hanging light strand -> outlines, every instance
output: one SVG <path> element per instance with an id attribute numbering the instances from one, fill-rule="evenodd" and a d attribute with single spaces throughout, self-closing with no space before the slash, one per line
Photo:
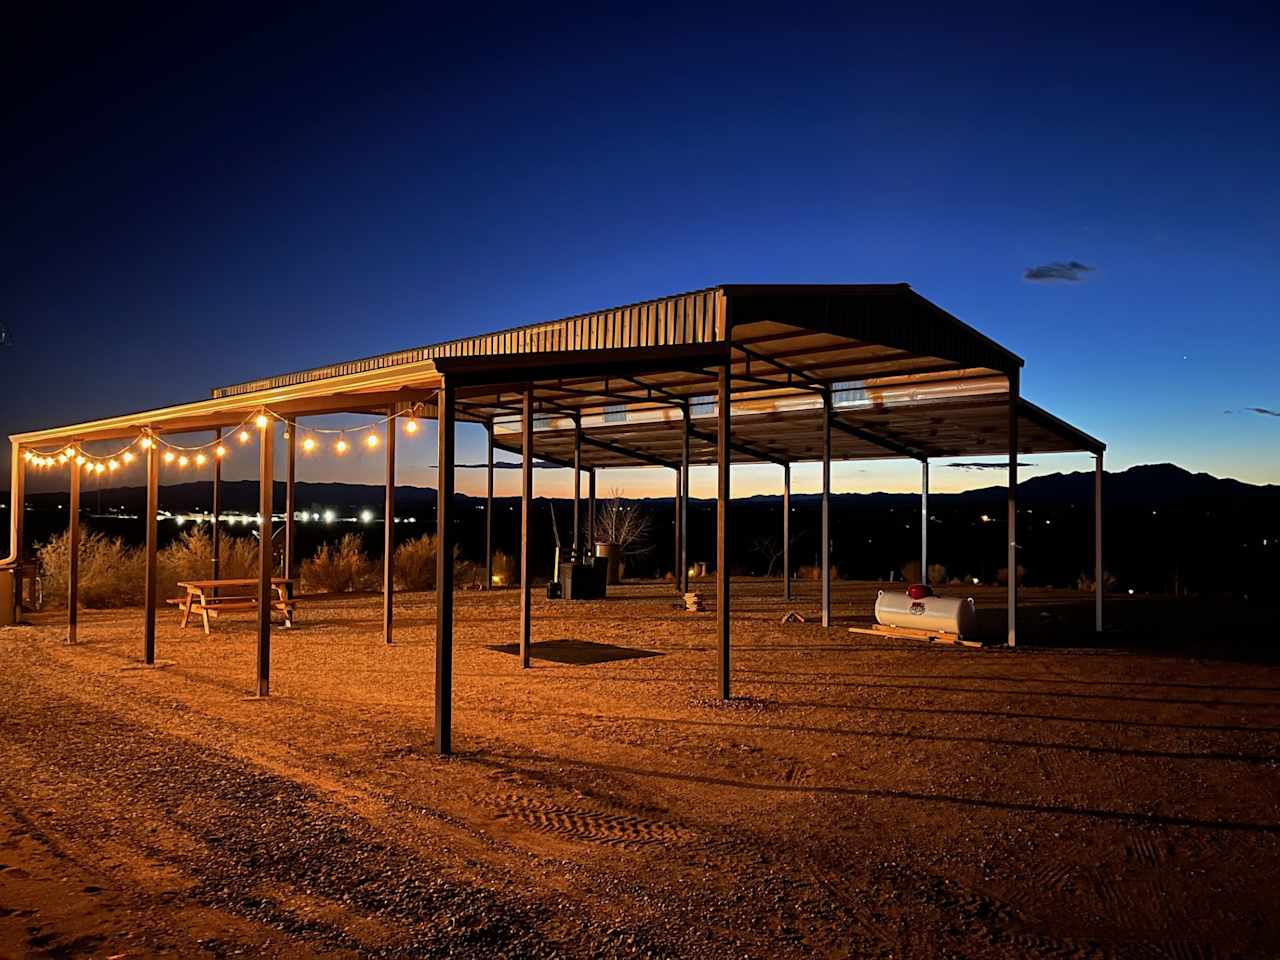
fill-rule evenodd
<path id="1" fill-rule="evenodd" d="M 182 468 L 190 466 L 203 467 L 212 459 L 224 459 L 228 452 L 225 440 L 234 435 L 243 444 L 253 439 L 249 428 L 266 429 L 273 420 L 282 424 L 291 433 L 305 433 L 301 444 L 305 453 L 314 452 L 319 446 L 316 436 L 338 436 L 333 450 L 342 455 L 355 446 L 347 438 L 347 434 L 363 435 L 362 446 L 371 451 L 380 447 L 379 428 L 388 427 L 400 418 L 405 418 L 405 434 L 414 435 L 419 429 L 417 417 L 420 403 L 379 418 L 366 425 L 349 430 L 345 428 L 300 428 L 296 422 L 264 407 L 246 416 L 222 436 L 201 444 L 185 445 L 166 440 L 146 426 L 132 441 L 109 453 L 99 454 L 88 453 L 79 442 L 72 442 L 53 450 L 26 449 L 22 454 L 27 464 L 39 468 L 62 466 L 72 463 L 90 473 L 100 474 L 115 471 L 137 459 L 136 447 L 145 451 L 154 446 L 164 463 Z"/>

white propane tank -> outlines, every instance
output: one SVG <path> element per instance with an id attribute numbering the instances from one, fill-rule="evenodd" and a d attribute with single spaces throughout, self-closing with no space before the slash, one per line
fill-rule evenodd
<path id="1" fill-rule="evenodd" d="M 963 636 L 975 634 L 977 625 L 975 604 L 972 598 L 963 599 L 934 596 L 914 599 L 906 593 L 889 593 L 880 590 L 875 606 L 875 614 L 878 622 L 884 625 L 930 631 L 936 631 Z"/>

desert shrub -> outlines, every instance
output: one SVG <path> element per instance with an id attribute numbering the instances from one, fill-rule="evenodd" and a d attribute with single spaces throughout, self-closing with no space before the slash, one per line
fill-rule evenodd
<path id="1" fill-rule="evenodd" d="M 1078 579 L 1076 585 L 1077 590 L 1088 592 L 1093 592 L 1095 588 L 1095 581 L 1093 577 L 1087 574 L 1081 574 Z M 1116 583 L 1116 578 L 1111 574 L 1104 570 L 1103 577 L 1103 588 L 1105 592 L 1114 590 Z"/>
<path id="2" fill-rule="evenodd" d="M 1008 585 L 1008 566 L 998 568 L 996 576 L 996 582 L 1000 585 Z M 1021 584 L 1025 582 L 1025 569 L 1023 565 L 1018 564 L 1016 570 L 1018 582 Z"/>
<path id="3" fill-rule="evenodd" d="M 301 584 L 305 591 L 337 593 L 374 588 L 377 582 L 377 566 L 363 553 L 360 536 L 349 532 L 336 545 L 327 543 L 321 545 L 313 558 L 303 562 L 301 569 Z"/>
<path id="4" fill-rule="evenodd" d="M 404 542 L 397 547 L 394 554 L 394 567 L 396 586 L 401 589 L 410 590 L 433 590 L 436 582 L 436 537 L 432 534 L 425 534 L 414 539 Z"/>
<path id="5" fill-rule="evenodd" d="M 802 580 L 821 581 L 822 577 L 822 569 L 820 564 L 815 564 L 811 565 L 802 565 L 798 567 L 795 573 L 795 579 Z M 834 581 L 840 579 L 840 575 L 836 566 L 832 563 L 831 570 L 831 576 Z"/>
<path id="6" fill-rule="evenodd" d="M 179 596 L 178 582 L 190 580 L 207 579 L 213 577 L 211 533 L 203 525 L 183 533 L 180 537 L 158 552 L 157 567 L 159 600 Z M 219 541 L 219 579 L 256 578 L 258 571 L 258 540 L 252 537 L 236 537 L 221 533 Z"/>
<path id="7" fill-rule="evenodd" d="M 454 563 L 454 576 L 455 588 L 477 589 L 482 585 L 484 577 L 483 564 L 478 564 L 462 558 L 459 549 L 455 546 Z"/>
<path id="8" fill-rule="evenodd" d="M 510 556 L 501 550 L 495 550 L 492 556 L 493 578 L 493 584 L 501 586 L 514 584 L 518 578 L 514 558 Z"/>
<path id="9" fill-rule="evenodd" d="M 921 562 L 917 559 L 908 561 L 900 569 L 903 581 L 909 584 L 921 582 Z"/>
<path id="10" fill-rule="evenodd" d="M 948 578 L 947 569 L 943 564 L 928 564 L 928 583 L 942 584 L 947 582 Z"/>
<path id="11" fill-rule="evenodd" d="M 86 531 L 80 536 L 79 595 L 81 604 L 88 608 L 119 607 L 142 604 L 145 594 L 145 553 L 141 548 L 128 548 L 121 539 L 93 531 Z M 45 607 L 64 607 L 67 601 L 69 553 L 69 536 L 64 531 L 36 549 L 41 571 L 43 602 Z"/>

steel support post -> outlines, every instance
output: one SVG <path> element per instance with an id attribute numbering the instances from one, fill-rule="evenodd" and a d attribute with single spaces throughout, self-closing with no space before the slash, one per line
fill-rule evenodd
<path id="1" fill-rule="evenodd" d="M 384 643 L 393 644 L 395 539 L 394 534 L 397 423 L 395 406 L 388 409 L 386 437 L 384 524 L 384 556 L 383 617 Z"/>
<path id="2" fill-rule="evenodd" d="M 493 515 L 494 461 L 493 424 L 491 420 L 486 424 L 487 436 L 486 502 L 485 507 L 485 580 L 483 589 L 488 590 L 492 588 L 493 574 Z"/>
<path id="3" fill-rule="evenodd" d="M 791 586 L 790 533 L 791 508 L 790 504 L 791 490 L 791 467 L 788 463 L 783 465 L 783 512 L 782 535 L 783 539 L 782 548 L 782 574 L 784 582 L 784 599 L 790 601 L 792 590 Z"/>
<path id="4" fill-rule="evenodd" d="M 588 516 L 587 525 L 588 551 L 593 554 L 595 549 L 595 530 L 597 505 L 596 486 L 596 468 L 592 467 L 588 472 Z"/>
<path id="5" fill-rule="evenodd" d="M 520 608 L 520 638 L 519 643 L 521 667 L 525 669 L 530 668 L 531 612 L 531 538 L 533 479 L 533 387 L 526 387 L 522 402 L 522 429 L 520 556 L 521 593 Z"/>
<path id="6" fill-rule="evenodd" d="M 831 572 L 830 559 L 831 539 L 830 516 L 831 440 L 832 400 L 829 388 L 823 392 L 823 427 L 822 436 L 823 448 L 822 471 L 821 516 L 821 621 L 824 628 L 831 627 Z"/>
<path id="7" fill-rule="evenodd" d="M 147 450 L 146 462 L 147 482 L 146 504 L 144 518 L 146 534 L 145 561 L 144 636 L 144 663 L 151 665 L 155 664 L 156 642 L 156 609 L 158 601 L 157 561 L 158 541 L 158 497 L 160 454 L 158 444 L 153 436 Z"/>
<path id="8" fill-rule="evenodd" d="M 273 603 L 275 599 L 273 581 L 274 573 L 272 527 L 274 480 L 274 423 L 269 417 L 266 426 L 259 428 L 260 461 L 259 466 L 259 513 L 258 602 L 257 697 L 268 697 L 270 690 L 270 647 Z"/>
<path id="9" fill-rule="evenodd" d="M 288 441 L 287 445 L 285 519 L 284 533 L 283 576 L 287 578 L 294 578 L 296 571 L 296 557 L 297 549 L 295 516 L 296 508 L 295 482 L 296 478 L 296 423 L 287 424 Z"/>
<path id="10" fill-rule="evenodd" d="M 929 477 L 929 465 L 927 459 L 921 461 L 921 580 L 922 584 L 929 584 L 928 551 L 928 515 Z"/>
<path id="11" fill-rule="evenodd" d="M 1019 374 L 1016 370 L 1009 374 L 1008 419 L 1008 509 L 1007 524 L 1008 538 L 1007 561 L 1007 576 L 1008 594 L 1007 598 L 1008 618 L 1007 645 L 1016 646 L 1016 621 L 1018 590 L 1017 559 L 1017 498 L 1019 437 L 1018 439 Z"/>
<path id="12" fill-rule="evenodd" d="M 1103 452 L 1096 454 L 1095 470 L 1094 511 L 1095 558 L 1095 630 L 1100 634 L 1103 630 L 1104 568 L 1103 563 L 1102 524 L 1104 467 Z"/>
<path id="13" fill-rule="evenodd" d="M 582 433 L 580 418 L 575 418 L 575 426 L 573 460 L 572 534 L 572 546 L 569 559 L 577 561 L 581 560 L 581 501 L 580 492 L 582 463 L 581 459 Z"/>
<path id="14" fill-rule="evenodd" d="M 222 458 L 218 456 L 215 448 L 212 466 L 213 470 L 212 489 L 211 560 L 211 577 L 215 580 L 219 578 L 220 568 L 220 531 L 219 527 L 221 512 L 221 474 Z M 220 446 L 223 433 L 219 427 L 215 432 L 215 447 Z"/>
<path id="15" fill-rule="evenodd" d="M 730 696 L 730 606 L 730 567 L 731 563 L 729 510 L 731 495 L 730 479 L 731 471 L 731 392 L 730 388 L 731 368 L 727 363 L 719 370 L 717 416 L 718 420 L 717 443 L 718 484 L 717 495 L 717 613 L 718 637 L 716 670 L 720 697 L 727 700 Z"/>
<path id="16" fill-rule="evenodd" d="M 454 494 L 455 442 L 455 390 L 446 384 L 441 386 L 437 397 L 438 419 L 437 494 L 436 621 L 435 722 L 435 747 L 438 754 L 447 755 L 452 751 L 451 743 L 454 581 L 452 513 Z"/>
<path id="17" fill-rule="evenodd" d="M 81 469 L 73 459 L 70 465 L 69 522 L 68 531 L 68 595 L 67 628 L 66 643 L 73 644 L 77 641 L 79 594 L 80 513 L 81 501 Z"/>
<path id="18" fill-rule="evenodd" d="M 680 484 L 682 495 L 679 507 L 681 536 L 679 560 L 679 579 L 681 592 L 686 594 L 689 590 L 689 522 L 688 505 L 690 490 L 690 410 L 687 402 L 682 407 L 682 435 L 680 473 L 681 477 Z"/>

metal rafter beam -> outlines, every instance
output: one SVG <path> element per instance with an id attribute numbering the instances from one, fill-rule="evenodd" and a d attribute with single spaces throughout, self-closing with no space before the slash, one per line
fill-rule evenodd
<path id="1" fill-rule="evenodd" d="M 650 465 L 672 469 L 676 469 L 676 464 L 637 450 L 618 444 L 593 437 L 587 433 L 583 432 L 581 438 L 582 444 L 594 447 L 621 456 L 625 456 Z"/>
<path id="2" fill-rule="evenodd" d="M 785 460 L 777 455 L 736 439 L 730 439 L 729 448 L 737 452 L 771 463 L 781 466 L 785 464 Z M 691 428 L 689 432 L 690 436 L 709 444 L 714 445 L 718 442 L 718 436 Z"/>
<path id="3" fill-rule="evenodd" d="M 749 358 L 765 363 L 786 374 L 789 378 L 796 377 L 812 387 L 821 389 L 827 386 L 821 382 L 817 380 L 804 371 L 798 370 L 772 357 L 759 353 L 744 346 L 738 346 L 737 349 Z"/>
<path id="4" fill-rule="evenodd" d="M 874 432 L 848 423 L 840 418 L 838 414 L 832 413 L 831 418 L 831 426 L 849 435 L 882 448 L 889 451 L 912 459 L 923 460 L 927 458 L 928 454 L 903 444 L 891 438 L 884 437 Z"/>
<path id="5" fill-rule="evenodd" d="M 552 465 L 559 468 L 572 469 L 573 465 L 570 461 L 563 460 L 555 457 L 544 454 L 539 454 L 535 449 L 534 454 L 535 459 Z M 522 450 L 518 447 L 512 447 L 499 442 L 495 438 L 494 445 L 495 448 L 514 455 L 522 455 Z"/>

